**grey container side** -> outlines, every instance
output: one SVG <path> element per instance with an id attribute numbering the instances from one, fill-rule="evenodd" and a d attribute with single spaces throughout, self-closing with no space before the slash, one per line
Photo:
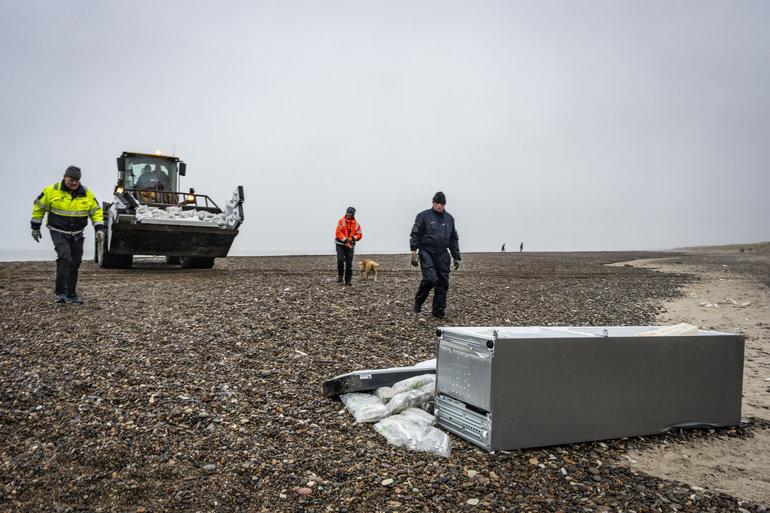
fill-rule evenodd
<path id="1" fill-rule="evenodd" d="M 553 338 L 497 340 L 492 361 L 491 403 L 492 431 L 491 450 L 523 448 L 659 433 L 676 426 L 706 425 L 711 426 L 737 425 L 740 421 L 744 342 L 743 337 L 732 335 L 682 337 Z"/>
<path id="2" fill-rule="evenodd" d="M 457 334 L 449 332 L 444 332 L 441 339 L 438 343 L 436 369 L 441 368 L 442 372 L 437 374 L 436 391 L 458 400 L 462 401 L 486 412 L 490 411 L 492 357 L 494 353 L 494 340 L 465 334 Z"/>

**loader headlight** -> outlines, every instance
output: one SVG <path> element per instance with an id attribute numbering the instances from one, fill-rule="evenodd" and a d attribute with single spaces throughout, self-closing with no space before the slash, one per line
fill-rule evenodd
<path id="1" fill-rule="evenodd" d="M 190 202 L 195 202 L 195 196 L 193 195 L 188 195 L 187 197 L 187 201 Z"/>
<path id="2" fill-rule="evenodd" d="M 121 194 L 125 191 L 124 190 L 122 186 L 117 186 L 114 193 Z"/>

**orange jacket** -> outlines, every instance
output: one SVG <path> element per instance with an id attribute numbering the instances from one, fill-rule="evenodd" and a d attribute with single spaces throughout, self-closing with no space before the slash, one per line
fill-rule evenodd
<path id="1" fill-rule="evenodd" d="M 352 246 L 351 239 L 358 241 L 362 239 L 362 229 L 360 224 L 354 218 L 348 219 L 344 216 L 338 221 L 335 234 L 337 244 L 338 243 L 342 243 L 342 239 L 346 239 L 345 243 Z"/>

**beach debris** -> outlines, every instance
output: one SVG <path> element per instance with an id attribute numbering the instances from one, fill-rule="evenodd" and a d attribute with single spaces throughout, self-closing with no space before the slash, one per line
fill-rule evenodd
<path id="1" fill-rule="evenodd" d="M 137 222 L 141 222 L 145 220 L 172 220 L 180 222 L 187 222 L 194 224 L 206 223 L 224 228 L 228 227 L 228 223 L 223 213 L 212 213 L 207 211 L 194 209 L 184 210 L 180 207 L 174 206 L 170 206 L 163 208 L 155 207 L 147 205 L 139 205 L 136 209 L 136 218 Z"/>
<path id="2" fill-rule="evenodd" d="M 399 414 L 384 418 L 374 425 L 375 430 L 387 439 L 389 444 L 399 447 L 405 447 L 413 451 L 428 452 L 447 458 L 451 451 L 451 441 L 448 434 L 434 427 L 417 424 L 407 417 Z"/>
<path id="3" fill-rule="evenodd" d="M 325 396 L 332 397 L 351 392 L 360 392 L 376 390 L 379 388 L 391 386 L 400 381 L 412 377 L 427 374 L 435 374 L 436 360 L 430 359 L 409 367 L 399 367 L 383 369 L 369 369 L 356 371 L 334 377 L 323 384 L 323 392 Z"/>
<path id="4" fill-rule="evenodd" d="M 350 393 L 339 396 L 346 408 L 354 417 L 357 423 L 365 423 L 376 422 L 390 414 L 389 410 L 381 400 L 372 394 L 362 393 Z"/>
<path id="5" fill-rule="evenodd" d="M 386 403 L 396 394 L 392 387 L 387 386 L 381 387 L 376 390 L 375 395 L 379 398 Z"/>
<path id="6" fill-rule="evenodd" d="M 424 374 L 405 379 L 393 384 L 392 389 L 395 395 L 411 390 L 416 390 L 421 389 L 427 386 L 435 386 L 436 377 L 435 374 Z"/>
<path id="7" fill-rule="evenodd" d="M 387 407 L 391 414 L 396 414 L 410 407 L 421 407 L 432 401 L 435 397 L 435 383 L 430 382 L 417 389 L 410 389 L 397 394 L 387 403 Z"/>

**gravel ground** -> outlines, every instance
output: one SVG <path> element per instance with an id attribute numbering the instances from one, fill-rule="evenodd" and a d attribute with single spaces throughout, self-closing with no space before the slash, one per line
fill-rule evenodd
<path id="1" fill-rule="evenodd" d="M 52 304 L 53 262 L 0 263 L 0 327 L 0 511 L 8 511 L 422 511 L 494 510 L 499 511 L 763 511 L 764 507 L 631 471 L 618 463 L 628 449 L 693 437 L 747 437 L 768 426 L 756 420 L 736 429 L 680 431 L 661 436 L 489 454 L 453 436 L 453 451 L 449 460 L 392 448 L 370 426 L 355 425 L 340 403 L 321 396 L 321 383 L 331 376 L 360 368 L 408 365 L 434 356 L 433 332 L 439 323 L 429 317 L 415 317 L 410 308 L 419 277 L 404 255 L 374 256 L 383 265 L 379 283 L 354 280 L 353 288 L 337 285 L 333 257 L 243 257 L 219 261 L 213 270 L 183 270 L 146 260 L 131 270 L 99 270 L 90 261 L 81 268 L 82 307 Z M 452 274 L 447 315 L 440 325 L 486 325 L 651 324 L 662 300 L 674 296 L 689 277 L 627 267 L 605 267 L 603 263 L 671 255 L 639 253 L 466 254 L 461 271 Z"/>

